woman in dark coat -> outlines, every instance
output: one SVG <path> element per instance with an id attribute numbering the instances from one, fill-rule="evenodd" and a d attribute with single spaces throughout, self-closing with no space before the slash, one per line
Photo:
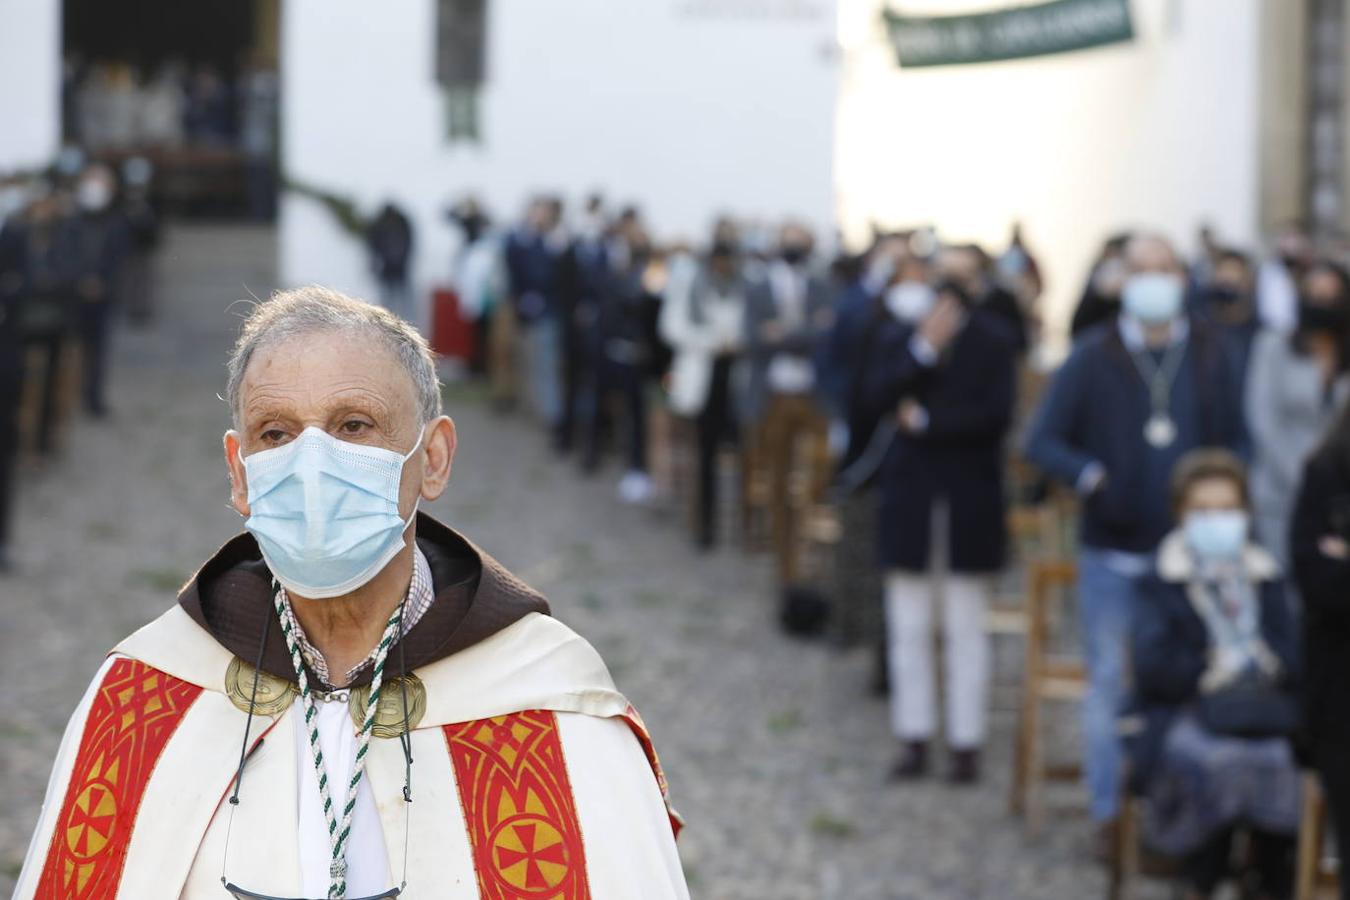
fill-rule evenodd
<path id="1" fill-rule="evenodd" d="M 1320 449 L 1308 461 L 1293 518 L 1291 541 L 1292 566 L 1303 607 L 1303 650 L 1305 663 L 1304 736 L 1309 759 L 1318 772 L 1326 796 L 1341 860 L 1350 860 L 1350 716 L 1346 713 L 1350 687 L 1350 408 L 1345 409 Z M 1342 897 L 1350 900 L 1350 878 L 1342 878 Z"/>
<path id="2" fill-rule="evenodd" d="M 1127 726 L 1133 788 L 1146 797 L 1145 840 L 1154 850 L 1179 859 L 1189 898 L 1207 898 L 1229 872 L 1234 831 L 1242 828 L 1251 836 L 1250 871 L 1240 873 L 1259 897 L 1285 897 L 1290 887 L 1300 779 L 1291 744 L 1298 717 L 1297 688 L 1299 676 L 1296 629 L 1283 578 L 1273 555 L 1251 540 L 1246 475 L 1241 462 L 1227 450 L 1199 449 L 1184 456 L 1176 467 L 1173 494 L 1181 525 L 1161 542 L 1153 572 L 1143 581 L 1130 644 L 1135 693 Z"/>
<path id="3" fill-rule="evenodd" d="M 913 778 L 927 773 L 928 746 L 936 726 L 932 625 L 934 600 L 941 595 L 946 668 L 946 724 L 952 755 L 950 778 L 959 783 L 978 779 L 978 752 L 984 738 L 989 652 L 984 622 L 994 574 L 1003 566 L 1006 539 L 1002 447 L 1013 416 L 1016 354 L 1004 328 L 975 309 L 958 286 L 947 284 L 935 291 L 919 283 L 901 282 L 889 290 L 885 301 L 892 314 L 878 325 L 877 348 L 861 384 L 860 401 L 895 431 L 883 469 L 879 556 L 886 573 L 886 607 L 893 730 L 904 746 L 892 777 Z"/>

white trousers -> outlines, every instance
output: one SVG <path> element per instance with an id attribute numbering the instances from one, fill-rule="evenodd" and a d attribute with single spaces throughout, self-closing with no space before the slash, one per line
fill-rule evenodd
<path id="1" fill-rule="evenodd" d="M 888 639 L 888 664 L 891 688 L 891 716 L 893 733 L 904 741 L 930 740 L 936 730 L 936 696 L 933 627 L 933 606 L 941 604 L 945 670 L 945 721 L 949 745 L 957 749 L 976 749 L 982 744 L 985 732 L 990 650 L 985 624 L 992 583 L 988 577 L 932 572 L 920 574 L 892 571 L 886 577 L 885 605 Z"/>

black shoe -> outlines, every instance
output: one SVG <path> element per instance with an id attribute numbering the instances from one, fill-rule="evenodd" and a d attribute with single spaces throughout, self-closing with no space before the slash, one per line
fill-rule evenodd
<path id="1" fill-rule="evenodd" d="M 980 776 L 980 757 L 978 749 L 952 749 L 948 777 L 949 782 L 956 785 L 972 785 L 978 783 Z"/>
<path id="2" fill-rule="evenodd" d="M 907 741 L 904 745 L 901 755 L 892 768 L 889 774 L 889 780 L 893 782 L 916 780 L 928 774 L 928 743 L 924 741 Z"/>

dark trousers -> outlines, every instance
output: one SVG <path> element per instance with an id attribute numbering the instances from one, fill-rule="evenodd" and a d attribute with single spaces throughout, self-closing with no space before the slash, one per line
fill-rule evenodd
<path id="1" fill-rule="evenodd" d="M 613 398 L 617 396 L 621 400 L 627 433 L 626 466 L 631 471 L 645 472 L 647 468 L 646 425 L 646 404 L 642 369 L 637 366 L 602 359 L 596 367 L 594 378 L 594 395 L 583 405 L 587 418 L 586 445 L 584 464 L 590 470 L 599 464 L 606 414 Z"/>
<path id="2" fill-rule="evenodd" d="M 1250 870 L 1259 879 L 1260 889 L 1258 896 L 1288 897 L 1292 888 L 1295 841 L 1291 837 L 1252 831 L 1250 835 Z M 1198 892 L 1207 896 L 1214 891 L 1232 870 L 1233 830 L 1225 829 L 1182 861 L 1182 872 L 1189 885 Z"/>
<path id="3" fill-rule="evenodd" d="M 1321 742 L 1314 749 L 1314 760 L 1325 795 L 1338 856 L 1342 863 L 1342 876 L 1340 882 L 1341 897 L 1345 900 L 1350 900 L 1350 879 L 1346 873 L 1347 861 L 1350 861 L 1350 745 L 1339 742 Z"/>
<path id="4" fill-rule="evenodd" d="M 700 546 L 712 547 L 716 539 L 717 488 L 717 454 L 722 445 L 736 442 L 736 426 L 730 386 L 731 358 L 723 357 L 714 362 L 706 403 L 697 420 L 698 450 L 698 485 L 699 491 L 697 540 Z"/>
<path id="5" fill-rule="evenodd" d="M 10 543 L 12 510 L 15 491 L 15 470 L 18 453 L 18 412 L 23 386 L 22 347 L 16 344 L 12 345 L 0 344 L 0 551 Z"/>
<path id="6" fill-rule="evenodd" d="M 107 301 L 83 304 L 79 316 L 80 339 L 83 351 L 83 400 L 86 411 L 95 416 L 103 415 L 106 411 L 106 381 L 108 340 L 111 322 L 111 303 Z"/>
<path id="7" fill-rule="evenodd" d="M 39 456 L 49 456 L 55 449 L 58 412 L 58 398 L 60 386 L 60 372 L 66 337 L 62 332 L 52 332 L 29 337 L 25 344 L 25 356 L 30 348 L 38 349 L 42 367 L 42 382 L 40 387 L 36 447 Z"/>

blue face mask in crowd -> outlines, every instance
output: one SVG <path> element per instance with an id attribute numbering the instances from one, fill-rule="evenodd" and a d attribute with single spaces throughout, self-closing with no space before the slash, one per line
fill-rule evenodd
<path id="1" fill-rule="evenodd" d="M 1248 516 L 1243 510 L 1208 510 L 1189 513 L 1186 517 L 1183 526 L 1187 543 L 1194 553 L 1202 560 L 1215 561 L 1230 561 L 1239 558 L 1245 545 L 1248 532 Z"/>
<path id="2" fill-rule="evenodd" d="M 344 595 L 369 582 L 404 548 L 403 534 L 416 515 L 416 506 L 406 521 L 399 514 L 399 492 L 403 466 L 421 446 L 422 436 L 407 455 L 384 449 L 341 441 L 312 425 L 288 444 L 244 457 L 250 513 L 244 527 L 256 537 L 269 569 L 283 587 L 302 598 L 323 599 Z"/>
<path id="3" fill-rule="evenodd" d="M 1143 324 L 1148 325 L 1164 324 L 1176 318 L 1181 311 L 1184 293 L 1184 284 L 1181 278 L 1175 274 L 1149 272 L 1133 275 L 1125 282 L 1121 295 L 1122 305 L 1125 312 Z"/>

